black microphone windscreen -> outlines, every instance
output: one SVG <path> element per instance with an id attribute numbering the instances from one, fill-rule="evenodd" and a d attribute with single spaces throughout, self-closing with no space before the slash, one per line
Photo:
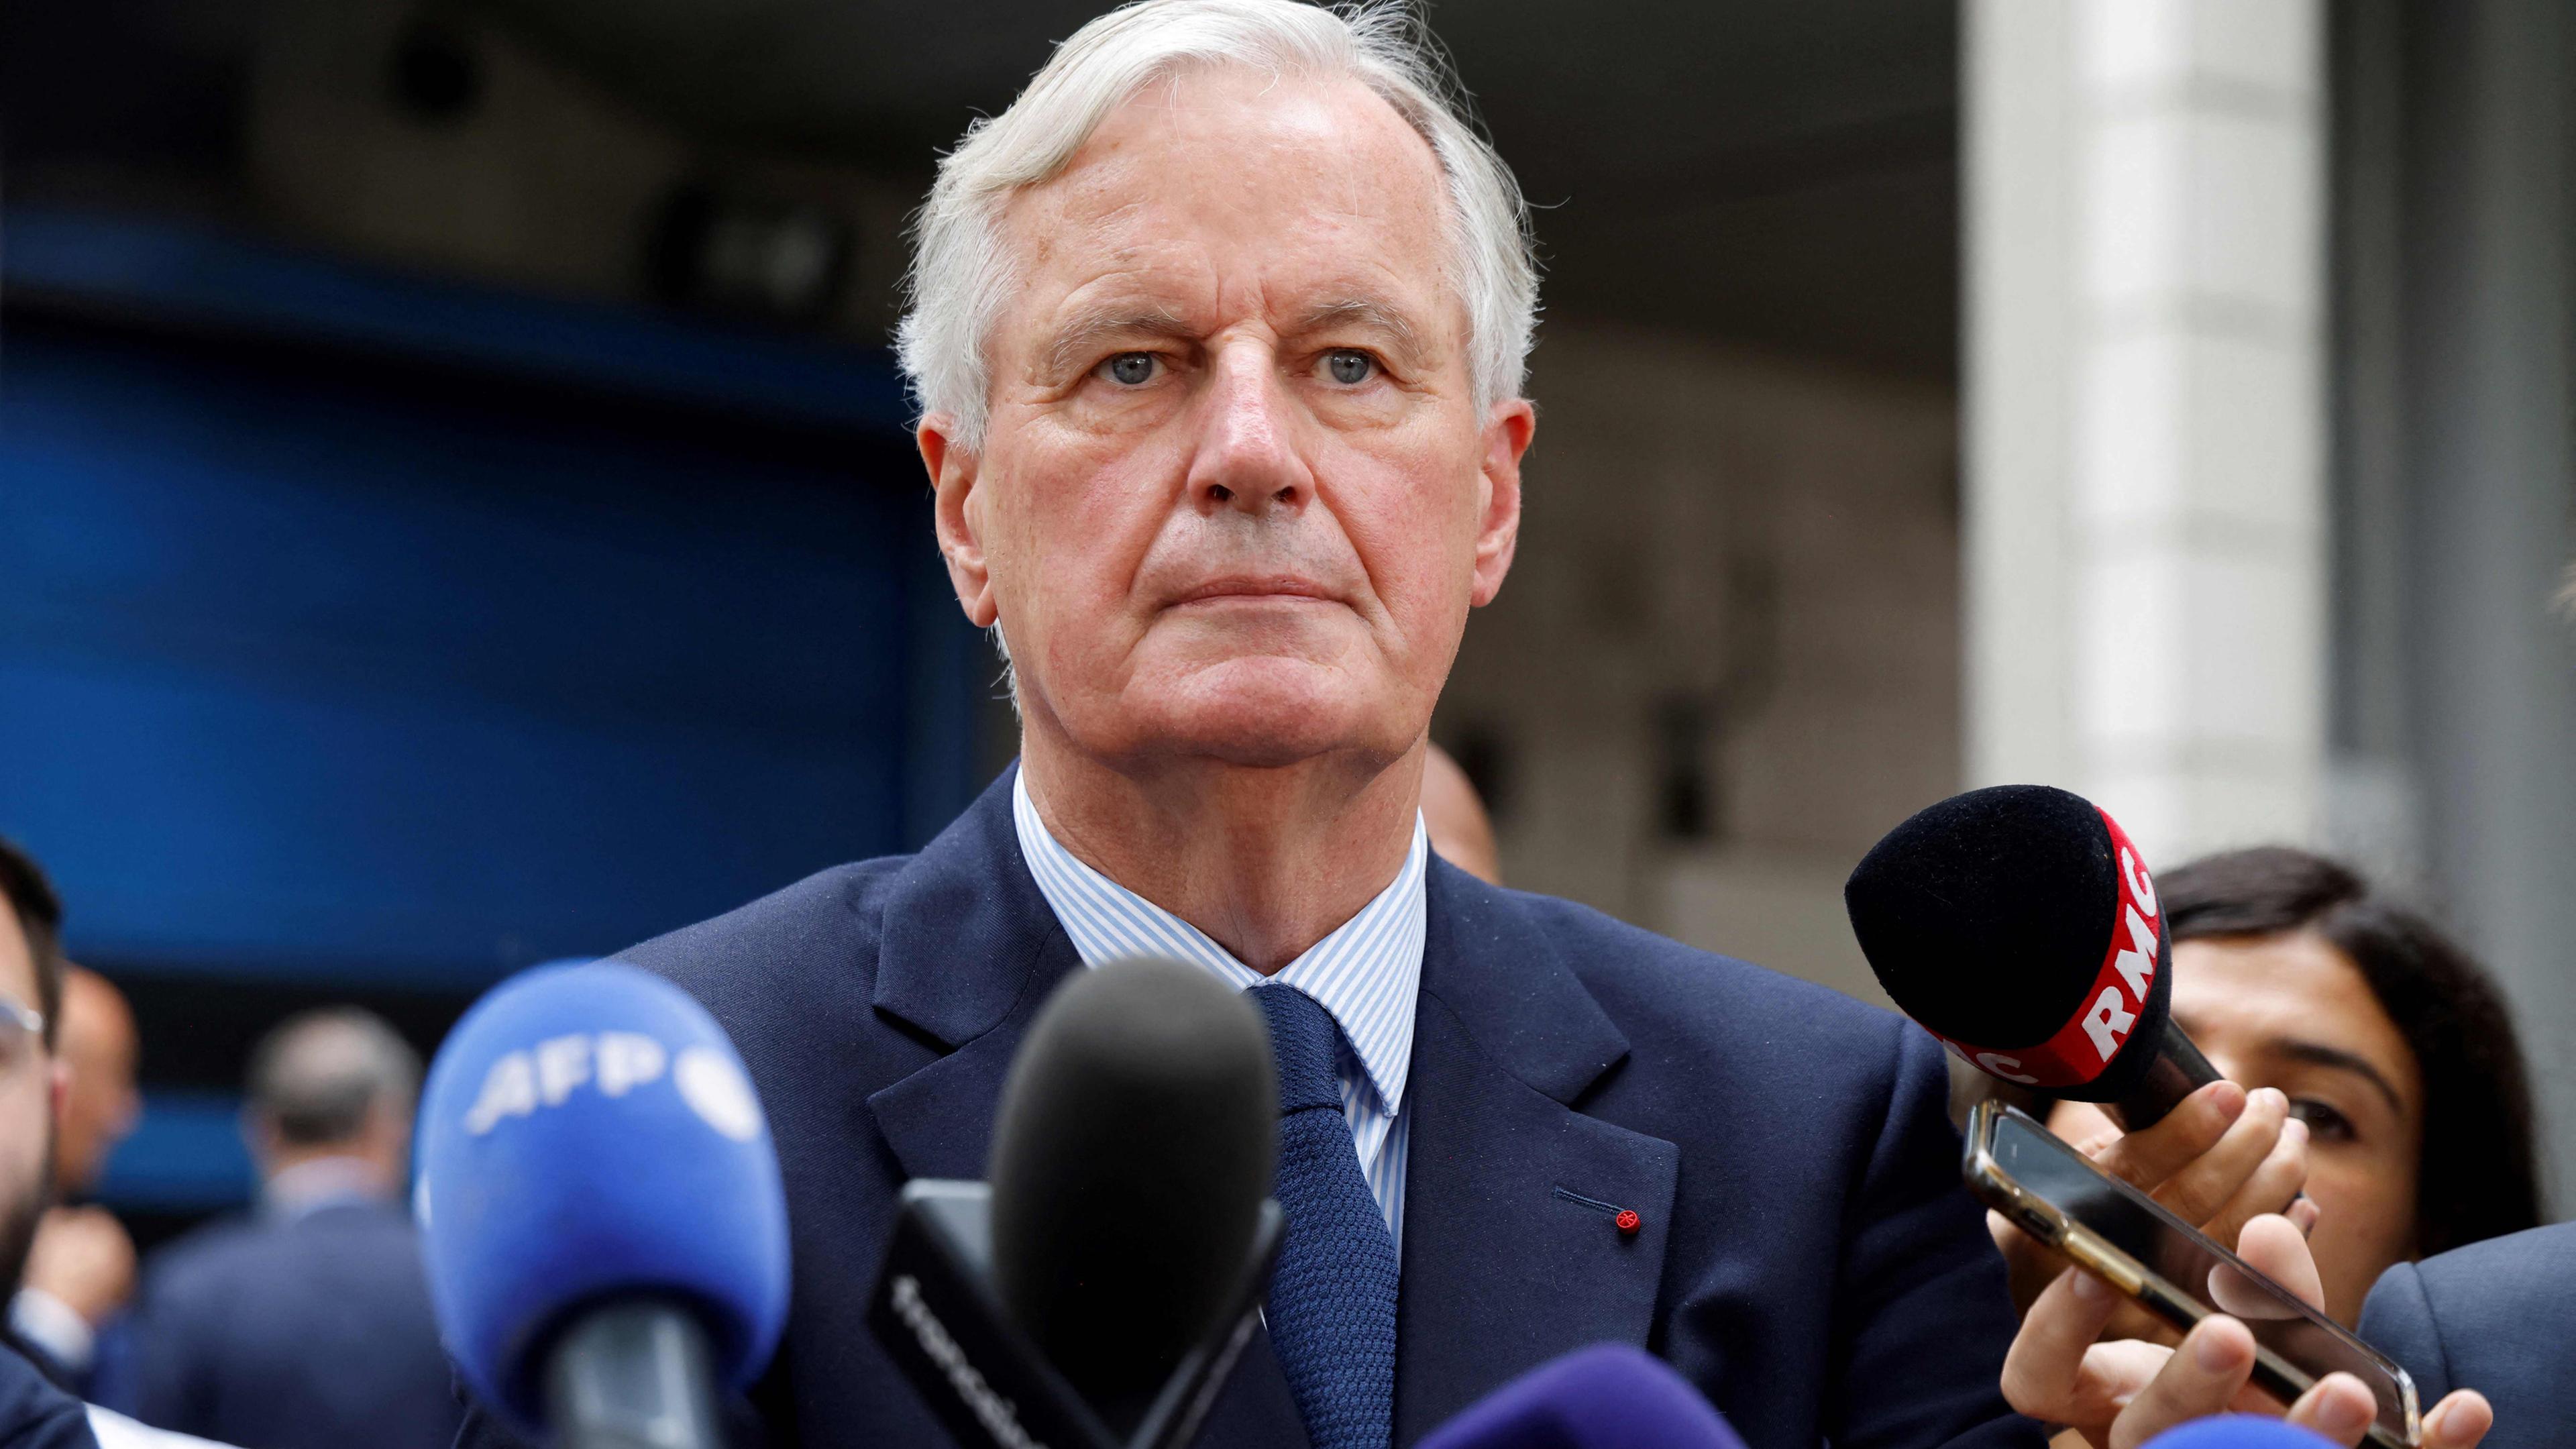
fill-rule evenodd
<path id="1" fill-rule="evenodd" d="M 1276 1164 L 1276 1087 L 1267 1030 L 1252 1005 L 1200 967 L 1144 957 L 1076 972 L 1040 1010 L 1004 1084 L 990 1168 L 993 1271 L 1004 1308 L 1071 1384 L 1097 1403 L 1153 1392 L 1236 1297 Z"/>
<path id="2" fill-rule="evenodd" d="M 2081 1096 L 2124 1091 L 2152 1053 L 2120 1051 L 2127 1043 L 2162 1031 L 2169 1004 L 2168 956 L 2146 872 L 2108 817 L 2081 796 L 2046 786 L 2018 785 L 1974 790 L 1937 803 L 1900 824 L 1867 853 L 1846 884 L 1845 899 L 1855 935 L 1881 984 L 1905 1013 L 1952 1043 L 2017 1051 L 2068 1037 L 2088 1013 L 2097 1013 L 2094 1045 L 2112 1048 L 2069 1068 L 2073 1081 L 2047 1080 L 2049 1087 L 2084 1087 Z M 2135 995 L 2103 997 L 2127 983 L 2139 989 Z M 2123 946 L 2143 945 L 2121 970 Z M 2142 909 L 2135 927 L 2126 920 L 2131 905 Z"/>

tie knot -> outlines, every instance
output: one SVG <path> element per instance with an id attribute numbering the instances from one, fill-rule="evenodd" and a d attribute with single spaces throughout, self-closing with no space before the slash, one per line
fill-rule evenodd
<path id="1" fill-rule="evenodd" d="M 1263 1015 L 1271 1037 L 1278 1074 L 1280 1109 L 1283 1114 L 1318 1107 L 1341 1108 L 1337 1069 L 1337 1048 L 1342 1038 L 1339 1027 L 1328 1010 L 1311 997 L 1291 986 L 1267 984 L 1252 988 L 1249 994 Z"/>

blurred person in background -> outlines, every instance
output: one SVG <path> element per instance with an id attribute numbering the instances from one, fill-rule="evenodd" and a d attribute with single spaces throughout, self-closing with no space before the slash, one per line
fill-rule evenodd
<path id="1" fill-rule="evenodd" d="M 1426 751 L 1420 808 L 1431 849 L 1445 860 L 1490 885 L 1502 884 L 1497 841 L 1486 806 L 1467 774 L 1446 751 L 1433 744 Z"/>
<path id="2" fill-rule="evenodd" d="M 2280 1112 L 2310 1142 L 2304 1190 L 2315 1205 L 2311 1241 L 2330 1317 L 2356 1323 L 2372 1284 L 2392 1265 L 2532 1227 L 2541 1221 L 2533 1100 L 2509 1011 L 2490 979 L 2462 949 L 2422 917 L 2382 897 L 2354 870 L 2305 850 L 2269 846 L 2214 855 L 2181 866 L 2158 880 L 2173 940 L 2173 1017 L 2220 1071 L 2250 1092 L 2249 1111 Z M 2119 1134 L 2092 1104 L 2061 1101 L 2048 1116 L 2052 1131 L 2097 1153 Z"/>
<path id="3" fill-rule="evenodd" d="M 64 972 L 63 1014 L 57 1035 L 57 1056 L 70 1075 L 60 1115 L 54 1156 L 58 1196 L 71 1201 L 91 1194 L 113 1149 L 133 1131 L 142 1111 L 138 1084 L 139 1042 L 135 1019 L 125 995 L 102 974 L 68 961 Z"/>
<path id="4" fill-rule="evenodd" d="M 256 1215 L 203 1228 L 153 1255 L 131 1325 L 131 1385 L 117 1385 L 116 1403 L 150 1424 L 259 1449 L 446 1449 L 461 1418 L 430 1307 L 415 1229 L 402 1202 L 421 1062 L 383 1020 L 352 1007 L 300 1014 L 273 1030 L 253 1052 L 243 1125 L 264 1182 Z"/>
<path id="5" fill-rule="evenodd" d="M 131 1132 L 139 1117 L 138 1039 L 132 1011 L 121 991 L 99 973 L 65 962 L 61 1018 L 56 1030 L 56 1058 L 67 1075 L 56 1122 L 53 1168 L 56 1205 L 47 1211 L 38 1228 L 11 1311 L 11 1324 L 22 1340 L 42 1351 L 57 1379 L 77 1389 L 87 1385 L 100 1330 L 126 1306 L 133 1290 L 136 1261 L 134 1244 L 120 1222 L 103 1207 L 79 1202 L 94 1190 L 109 1153 Z"/>
<path id="6" fill-rule="evenodd" d="M 0 923 L 0 1270 L 13 1290 L 21 1282 L 41 1219 L 53 1197 L 54 1141 L 65 1081 L 52 1056 L 53 1037 L 61 1014 L 63 965 L 59 952 L 61 904 L 37 862 L 10 843 L 0 839 L 0 891 L 10 908 Z M 24 1354 L 29 1348 L 12 1326 L 12 1345 Z M 31 1355 L 42 1366 L 49 1362 L 39 1351 Z"/>
<path id="7" fill-rule="evenodd" d="M 34 859 L 0 838 L 0 894 L 10 909 L 0 912 L 0 1272 L 13 1295 L 22 1279 L 40 1222 L 53 1201 L 56 1143 L 69 1074 L 55 1056 L 55 1025 L 63 1010 L 65 964 L 60 955 L 61 902 Z M 202 1442 L 146 1428 L 113 1412 L 82 1404 L 32 1371 L 42 1358 L 11 1334 L 9 1362 L 0 1363 L 0 1443 L 15 1449 L 67 1449 L 95 1444 L 102 1449 L 175 1449 Z"/>

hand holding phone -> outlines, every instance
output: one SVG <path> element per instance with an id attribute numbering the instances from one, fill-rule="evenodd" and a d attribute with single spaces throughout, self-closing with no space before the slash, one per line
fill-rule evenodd
<path id="1" fill-rule="evenodd" d="M 2320 1288 L 2303 1235 L 2284 1218 L 2258 1217 L 2242 1238 L 2242 1259 L 2204 1238 L 2127 1184 L 2110 1179 L 2027 1117 L 1988 1104 L 1972 1118 L 1967 1167 L 1970 1182 L 1992 1205 L 2102 1276 L 2069 1269 L 2032 1302 L 2003 1374 L 2006 1396 L 2021 1413 L 2079 1428 L 2095 1443 L 2125 1449 L 2181 1422 L 2234 1408 L 2279 1413 L 2338 1442 L 2468 1449 L 2482 1438 L 2493 1418 L 2481 1397 L 2455 1394 L 2417 1424 L 2411 1384 L 2400 1369 L 2313 1310 Z M 2097 1342 L 2122 1303 L 2134 1301 L 2188 1332 L 2177 1350 L 2133 1340 Z M 2212 1299 L 2243 1311 L 2243 1320 L 2217 1312 Z"/>
<path id="2" fill-rule="evenodd" d="M 2154 1127 L 2113 1135 L 2079 1150 L 2108 1173 L 2132 1184 L 2220 1243 L 2233 1243 L 2251 1219 L 2267 1212 L 2286 1215 L 2305 1232 L 2314 1226 L 2317 1204 L 2299 1196 L 2307 1171 L 2305 1128 L 2292 1128 L 2287 1096 L 2271 1088 L 2251 1093 L 2224 1079 L 2198 1090 Z M 2011 1271 L 2015 1305 L 2023 1311 L 2064 1267 L 2064 1258 L 1994 1214 L 1989 1223 Z M 2147 1338 L 2172 1345 L 2182 1333 L 2134 1307 L 2114 1321 L 2118 1336 Z"/>

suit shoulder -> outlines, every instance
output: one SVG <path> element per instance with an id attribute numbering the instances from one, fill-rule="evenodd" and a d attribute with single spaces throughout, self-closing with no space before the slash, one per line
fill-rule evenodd
<path id="1" fill-rule="evenodd" d="M 1859 1038 L 1885 1045 L 1901 1033 L 1903 1017 L 1821 985 L 1735 958 L 1695 948 L 1617 919 L 1595 909 L 1555 897 L 1508 891 L 1501 893 L 1523 910 L 1624 1028 L 1638 1014 L 1647 1013 L 1733 1036 L 1750 1032 L 1807 1045 L 1849 1045 Z"/>
<path id="2" fill-rule="evenodd" d="M 2486 1240 L 2428 1258 L 2414 1265 L 2430 1305 L 2445 1318 L 2472 1313 L 2491 1316 L 2498 1323 L 2518 1322 L 2542 1306 L 2564 1313 L 2563 1305 L 2576 1299 L 2576 1223 L 2560 1223 Z"/>
<path id="3" fill-rule="evenodd" d="M 673 980 L 723 1016 L 728 1007 L 745 1007 L 773 993 L 780 977 L 816 972 L 859 956 L 871 957 L 884 889 L 913 857 L 891 856 L 832 867 L 726 913 L 659 936 L 617 953 L 617 958 Z"/>
<path id="4" fill-rule="evenodd" d="M 1864 1121 L 1883 1121 L 1891 1101 L 1945 1079 L 1933 1041 L 1892 1011 L 1743 960 L 1690 947 L 1584 906 L 1551 897 L 1505 892 L 1499 894 L 1522 913 L 1629 1043 L 1630 1058 L 1620 1096 L 1670 1093 L 1696 1102 L 1712 1091 L 1801 1111 L 1847 1113 L 1855 1135 L 1864 1133 Z"/>
<path id="5" fill-rule="evenodd" d="M 184 1298 L 203 1293 L 228 1292 L 228 1285 L 245 1274 L 257 1274 L 273 1231 L 272 1226 L 253 1218 L 236 1216 L 218 1219 L 190 1230 L 154 1251 L 144 1263 L 145 1290 L 157 1298 Z"/>
<path id="6" fill-rule="evenodd" d="M 2367 1297 L 2358 1328 L 2363 1337 L 2407 1367 L 2428 1400 L 2462 1386 L 2484 1391 L 2496 1407 L 2498 1431 L 2489 1441 L 2506 1447 L 2557 1441 L 2533 1434 L 2535 1426 L 2564 1422 L 2576 1409 L 2576 1389 L 2565 1384 L 2554 1356 L 2576 1327 L 2567 1304 L 2576 1296 L 2576 1223 L 2541 1227 L 2472 1244 L 2414 1263 L 2398 1263 L 2380 1278 Z"/>

